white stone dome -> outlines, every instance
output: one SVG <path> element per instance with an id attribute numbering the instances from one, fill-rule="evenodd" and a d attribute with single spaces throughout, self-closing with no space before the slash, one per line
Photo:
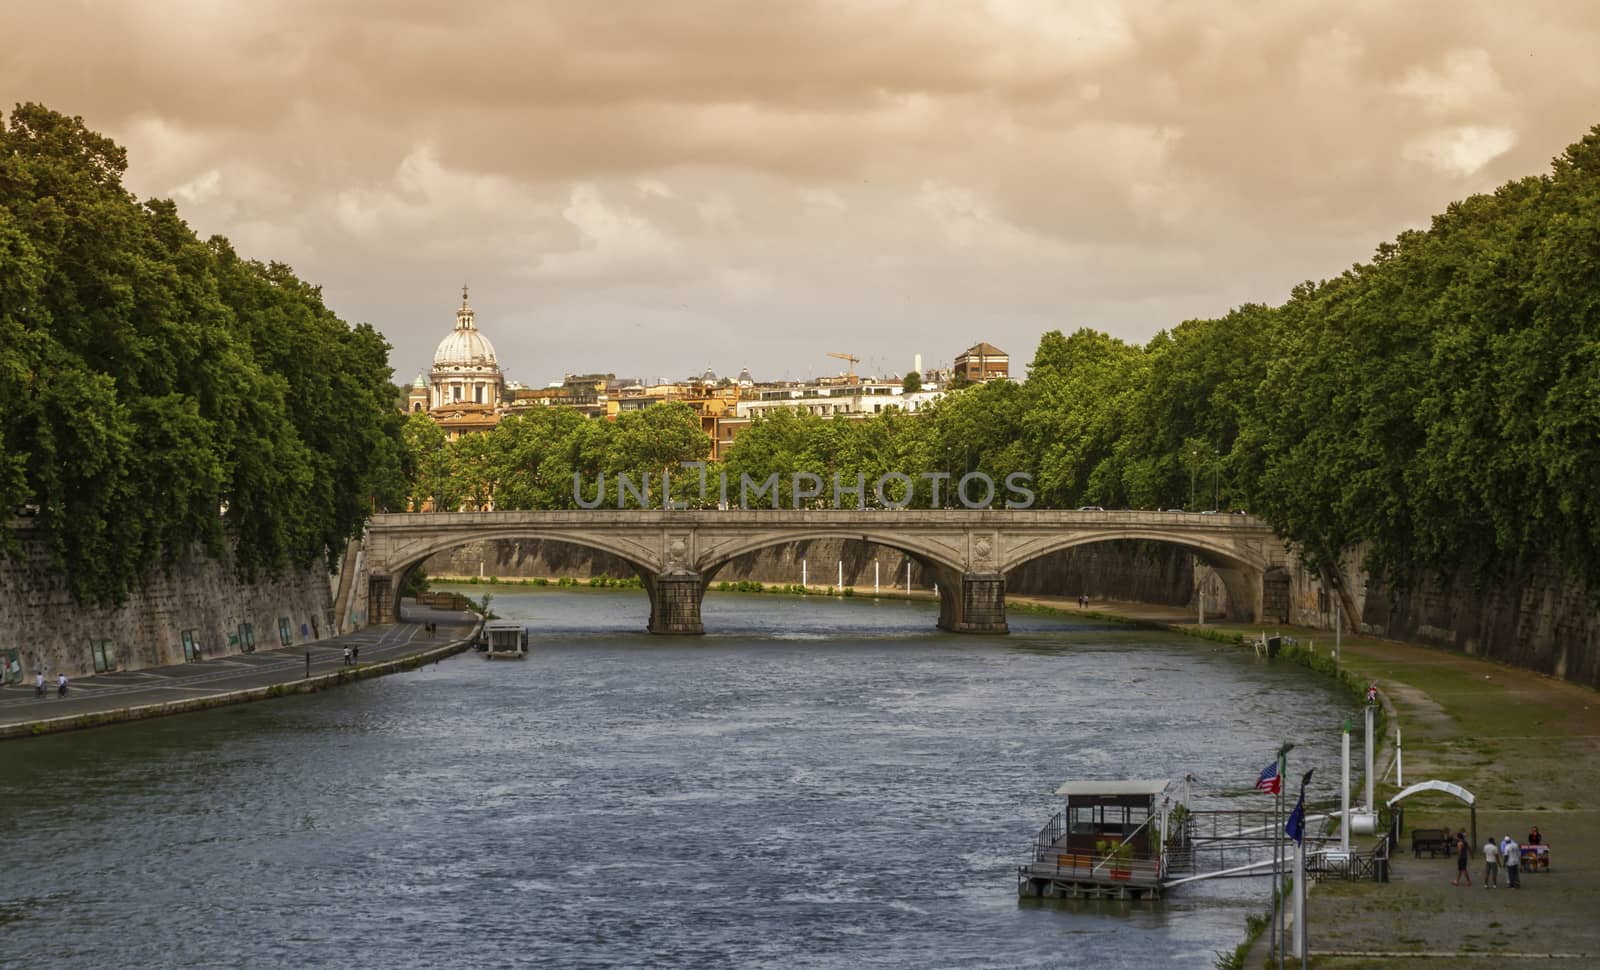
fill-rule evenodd
<path id="1" fill-rule="evenodd" d="M 467 302 L 464 291 L 462 308 L 458 309 L 455 329 L 440 342 L 435 353 L 434 371 L 457 369 L 476 369 L 483 368 L 498 369 L 497 356 L 492 344 L 476 327 L 473 310 Z"/>
<path id="2" fill-rule="evenodd" d="M 444 369 L 452 367 L 497 367 L 497 357 L 491 342 L 478 330 L 455 330 L 445 337 L 438 346 L 434 360 L 434 369 Z"/>

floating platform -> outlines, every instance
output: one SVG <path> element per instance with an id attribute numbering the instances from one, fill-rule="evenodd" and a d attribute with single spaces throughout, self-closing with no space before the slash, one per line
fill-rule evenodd
<path id="1" fill-rule="evenodd" d="M 526 627 L 521 622 L 496 620 L 485 622 L 482 635 L 486 648 L 484 654 L 485 660 L 525 659 L 528 651 L 528 640 Z"/>
<path id="2" fill-rule="evenodd" d="M 1122 781 L 1068 781 L 1055 792 L 1066 797 L 1066 805 L 1036 835 L 1030 860 L 1018 869 L 1018 895 L 1045 898 L 1151 899 L 1160 897 L 1167 870 L 1163 839 L 1168 819 L 1165 794 L 1171 783 L 1166 780 L 1130 780 Z"/>
<path id="3" fill-rule="evenodd" d="M 1018 867 L 1018 891 L 1020 896 L 1042 898 L 1155 899 L 1183 883 L 1209 879 L 1270 875 L 1276 846 L 1283 845 L 1292 857 L 1293 846 L 1278 840 L 1283 820 L 1264 810 L 1193 811 L 1166 795 L 1170 783 L 1164 780 L 1066 781 L 1056 792 L 1066 798 L 1066 806 L 1043 827 L 1034 840 L 1029 861 Z M 1314 858 L 1307 872 L 1338 872 L 1346 879 L 1371 873 L 1382 881 L 1387 860 L 1386 842 L 1372 854 L 1348 853 L 1339 860 L 1318 844 L 1328 839 L 1307 833 L 1305 850 Z M 1307 823 L 1326 821 L 1328 815 L 1308 814 Z"/>

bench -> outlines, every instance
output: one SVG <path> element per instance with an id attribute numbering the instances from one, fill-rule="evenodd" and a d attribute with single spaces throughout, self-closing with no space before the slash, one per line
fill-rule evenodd
<path id="1" fill-rule="evenodd" d="M 1448 829 L 1413 829 L 1411 836 L 1411 847 L 1415 857 L 1420 858 L 1425 850 L 1431 857 L 1441 854 L 1450 855 L 1455 853 L 1454 839 Z"/>

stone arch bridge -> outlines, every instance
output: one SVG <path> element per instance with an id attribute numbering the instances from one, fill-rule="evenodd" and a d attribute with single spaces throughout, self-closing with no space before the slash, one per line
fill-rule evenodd
<path id="1" fill-rule="evenodd" d="M 388 622 L 397 616 L 404 576 L 431 555 L 474 540 L 541 539 L 570 543 L 610 553 L 630 562 L 650 596 L 649 632 L 665 634 L 703 634 L 700 609 L 703 594 L 719 570 L 734 558 L 770 546 L 818 538 L 855 539 L 903 551 L 935 576 L 940 596 L 939 627 L 954 632 L 1005 633 L 1005 574 L 1032 559 L 1069 547 L 1113 540 L 1149 540 L 1178 544 L 1212 568 L 1225 584 L 1239 619 L 1261 620 L 1266 575 L 1287 565 L 1290 553 L 1264 522 L 1248 515 L 1168 512 L 1039 510 L 580 510 L 380 514 L 370 520 L 351 589 L 367 593 L 369 623 Z"/>

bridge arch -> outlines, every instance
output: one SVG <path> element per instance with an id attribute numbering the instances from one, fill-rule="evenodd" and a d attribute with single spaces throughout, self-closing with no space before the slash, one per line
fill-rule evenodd
<path id="1" fill-rule="evenodd" d="M 704 590 L 719 570 L 738 557 L 767 548 L 818 539 L 854 540 L 895 550 L 909 557 L 934 576 L 940 607 L 939 627 L 949 630 L 964 629 L 964 616 L 969 611 L 966 601 L 972 597 L 968 590 L 968 570 L 964 568 L 958 549 L 906 530 L 890 532 L 857 529 L 853 530 L 819 524 L 815 526 L 772 530 L 716 548 L 701 559 L 698 568 Z M 993 632 L 1004 632 L 1003 605 L 1000 620 Z"/>
<path id="2" fill-rule="evenodd" d="M 612 555 L 628 563 L 642 580 L 654 611 L 657 588 L 655 582 L 657 571 L 648 551 L 640 549 L 636 543 L 607 536 L 603 533 L 576 533 L 555 529 L 543 529 L 524 527 L 464 530 L 412 541 L 395 549 L 383 562 L 369 565 L 381 569 L 385 579 L 382 587 L 371 595 L 383 595 L 388 600 L 383 605 L 387 616 L 400 618 L 401 596 L 407 576 L 431 556 L 474 542 L 510 540 L 536 540 L 563 543 Z"/>
<path id="3" fill-rule="evenodd" d="M 1024 540 L 1008 550 L 999 571 L 1006 574 L 1036 559 L 1067 549 L 1113 541 L 1148 541 L 1183 549 L 1204 562 L 1222 582 L 1228 593 L 1230 618 L 1251 621 L 1259 619 L 1263 598 L 1263 582 L 1270 564 L 1233 543 L 1211 535 L 1187 533 L 1183 530 L 1118 528 L 1114 530 L 1088 531 Z"/>
<path id="4" fill-rule="evenodd" d="M 924 567 L 939 572 L 962 573 L 962 568 L 957 551 L 945 545 L 917 537 L 909 532 L 886 534 L 870 531 L 850 530 L 821 526 L 814 528 L 802 528 L 768 532 L 757 536 L 717 547 L 698 562 L 698 571 L 708 584 L 716 573 L 738 557 L 776 546 L 821 539 L 836 539 L 857 541 L 892 549 L 910 557 Z"/>
<path id="5" fill-rule="evenodd" d="M 403 575 L 431 556 L 472 542 L 512 540 L 531 540 L 559 542 L 609 554 L 626 561 L 637 570 L 652 571 L 656 569 L 654 552 L 624 538 L 611 537 L 600 531 L 577 533 L 564 530 L 522 526 L 509 528 L 464 530 L 412 541 L 397 548 L 388 556 L 384 567 L 393 575 Z"/>

